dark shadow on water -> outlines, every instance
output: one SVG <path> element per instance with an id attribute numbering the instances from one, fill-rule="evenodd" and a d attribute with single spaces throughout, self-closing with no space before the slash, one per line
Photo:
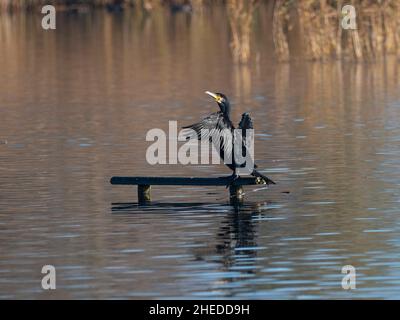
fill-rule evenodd
<path id="1" fill-rule="evenodd" d="M 140 213 L 151 212 L 156 210 L 159 214 L 160 210 L 165 210 L 165 214 L 178 212 L 182 210 L 186 211 L 190 209 L 194 211 L 199 210 L 203 211 L 208 210 L 212 211 L 214 209 L 229 208 L 236 213 L 260 213 L 266 209 L 268 209 L 268 205 L 273 203 L 267 202 L 261 202 L 229 203 L 214 203 L 206 202 L 208 203 L 196 202 L 185 202 L 181 203 L 177 202 L 156 202 L 144 203 L 144 204 L 136 202 L 128 202 L 126 203 L 113 203 L 111 208 L 112 214 L 123 213 L 127 213 L 131 214 Z"/>

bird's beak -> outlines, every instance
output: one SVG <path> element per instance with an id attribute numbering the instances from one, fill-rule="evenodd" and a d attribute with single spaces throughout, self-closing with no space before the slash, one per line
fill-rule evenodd
<path id="1" fill-rule="evenodd" d="M 219 96 L 218 95 L 214 93 L 209 91 L 206 91 L 204 92 L 212 97 L 218 102 L 219 98 Z"/>

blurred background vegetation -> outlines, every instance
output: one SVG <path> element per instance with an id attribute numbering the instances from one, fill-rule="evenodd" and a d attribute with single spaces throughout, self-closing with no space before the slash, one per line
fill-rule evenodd
<path id="1" fill-rule="evenodd" d="M 212 6 L 225 6 L 230 28 L 225 29 L 229 32 L 231 53 L 235 62 L 241 64 L 247 63 L 253 58 L 257 58 L 252 49 L 252 34 L 256 28 L 260 28 L 260 20 L 265 19 L 272 21 L 270 31 L 273 41 L 275 58 L 280 61 L 287 61 L 295 57 L 310 60 L 343 59 L 369 61 L 379 59 L 389 54 L 398 56 L 400 51 L 400 0 L 354 0 L 348 1 L 336 0 L 176 0 L 0 0 L 0 13 L 5 14 L 12 14 L 22 12 L 40 13 L 40 7 L 46 4 L 54 4 L 59 12 L 73 13 L 77 14 L 94 10 L 103 9 L 116 14 L 124 11 L 133 10 L 144 15 L 151 15 L 167 8 L 172 13 L 182 12 L 189 15 L 201 15 Z M 341 27 L 341 22 L 343 18 L 342 7 L 349 4 L 355 7 L 357 15 L 357 28 L 353 30 L 346 30 Z"/>

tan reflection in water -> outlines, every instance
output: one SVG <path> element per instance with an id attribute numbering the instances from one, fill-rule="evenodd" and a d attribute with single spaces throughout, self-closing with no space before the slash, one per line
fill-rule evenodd
<path id="1" fill-rule="evenodd" d="M 178 120 L 180 125 L 192 123 L 218 107 L 203 94 L 205 89 L 226 92 L 235 103 L 234 123 L 238 122 L 241 112 L 250 112 L 256 124 L 257 142 L 256 156 L 261 168 L 272 170 L 271 178 L 293 193 L 286 199 L 272 190 L 249 194 L 248 199 L 273 200 L 282 206 L 266 213 L 287 218 L 278 227 L 269 221 L 255 224 L 257 235 L 251 227 L 248 234 L 229 229 L 219 237 L 220 231 L 236 217 L 219 216 L 220 224 L 211 217 L 212 232 L 203 236 L 199 227 L 197 242 L 208 243 L 211 254 L 220 253 L 223 257 L 221 267 L 224 271 L 235 261 L 230 247 L 218 251 L 212 241 L 223 243 L 230 235 L 243 236 L 243 244 L 269 247 L 256 253 L 267 258 L 281 254 L 283 259 L 306 257 L 317 246 L 327 250 L 337 246 L 345 250 L 346 257 L 372 250 L 384 252 L 391 247 L 386 243 L 393 238 L 390 233 L 367 235 L 362 230 L 380 227 L 374 223 L 398 223 L 392 216 L 370 221 L 355 220 L 371 213 L 366 209 L 375 207 L 386 214 L 395 201 L 394 186 L 382 168 L 383 161 L 394 161 L 390 154 L 378 155 L 395 141 L 385 126 L 397 113 L 390 103 L 399 99 L 399 65 L 394 59 L 375 64 L 327 63 L 305 63 L 277 64 L 272 58 L 268 41 L 256 43 L 261 61 L 247 66 L 232 67 L 224 14 L 205 14 L 189 18 L 185 16 L 118 17 L 101 13 L 92 15 L 73 17 L 60 16 L 58 33 L 43 33 L 37 16 L 3 16 L 0 20 L 1 49 L 0 54 L 0 104 L 1 114 L 0 139 L 8 139 L 8 145 L 1 145 L 1 166 L 2 204 L 17 214 L 5 215 L 7 227 L 22 230 L 3 243 L 4 260 L 13 267 L 21 250 L 56 255 L 58 264 L 81 263 L 82 248 L 98 254 L 87 257 L 87 263 L 93 270 L 112 264 L 115 252 L 131 245 L 148 250 L 138 256 L 119 256 L 118 264 L 132 265 L 142 270 L 152 268 L 150 256 L 156 256 L 177 246 L 176 237 L 186 227 L 166 220 L 149 218 L 148 223 L 131 230 L 135 217 L 110 217 L 110 202 L 136 201 L 135 191 L 130 188 L 111 188 L 107 180 L 114 175 L 182 175 L 204 176 L 230 174 L 224 166 L 149 166 L 144 155 L 149 144 L 144 140 L 145 132 L 155 127 L 167 130 L 169 120 Z M 153 197 L 162 201 L 184 202 L 188 200 L 224 203 L 227 190 L 155 188 Z M 317 240 L 278 247 L 284 237 L 314 237 L 323 228 L 342 232 L 334 241 L 321 244 Z M 136 288 L 149 291 L 172 276 L 168 270 L 160 270 L 151 283 L 147 274 L 128 278 L 137 279 Z M 39 242 L 44 237 L 63 232 L 76 232 L 81 238 L 69 241 L 52 241 L 45 251 Z M 29 218 L 34 211 L 42 220 L 28 222 L 39 229 L 47 220 L 53 224 L 38 233 L 27 233 L 24 217 Z M 65 220 L 81 226 L 65 230 Z M 106 274 L 103 283 L 112 283 L 112 276 Z M 166 231 L 154 237 L 154 230 Z M 115 230 L 126 233 L 114 237 Z M 293 272 L 306 272 L 303 266 Z M 28 260 L 36 266 L 42 261 Z M 157 247 L 161 243 L 170 247 Z M 132 290 L 128 285 L 121 289 Z"/>

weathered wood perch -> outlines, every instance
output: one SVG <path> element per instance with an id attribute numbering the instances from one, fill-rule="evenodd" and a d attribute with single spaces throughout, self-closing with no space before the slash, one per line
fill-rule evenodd
<path id="1" fill-rule="evenodd" d="M 142 204 L 147 203 L 151 201 L 151 185 L 166 185 L 175 186 L 179 185 L 184 186 L 226 186 L 229 181 L 229 177 L 208 178 L 192 177 L 112 177 L 110 181 L 112 185 L 138 185 L 138 202 Z M 244 194 L 243 187 L 245 185 L 256 185 L 265 184 L 263 179 L 252 177 L 244 177 L 246 178 L 239 177 L 229 188 L 230 202 L 236 203 L 243 201 Z"/>

